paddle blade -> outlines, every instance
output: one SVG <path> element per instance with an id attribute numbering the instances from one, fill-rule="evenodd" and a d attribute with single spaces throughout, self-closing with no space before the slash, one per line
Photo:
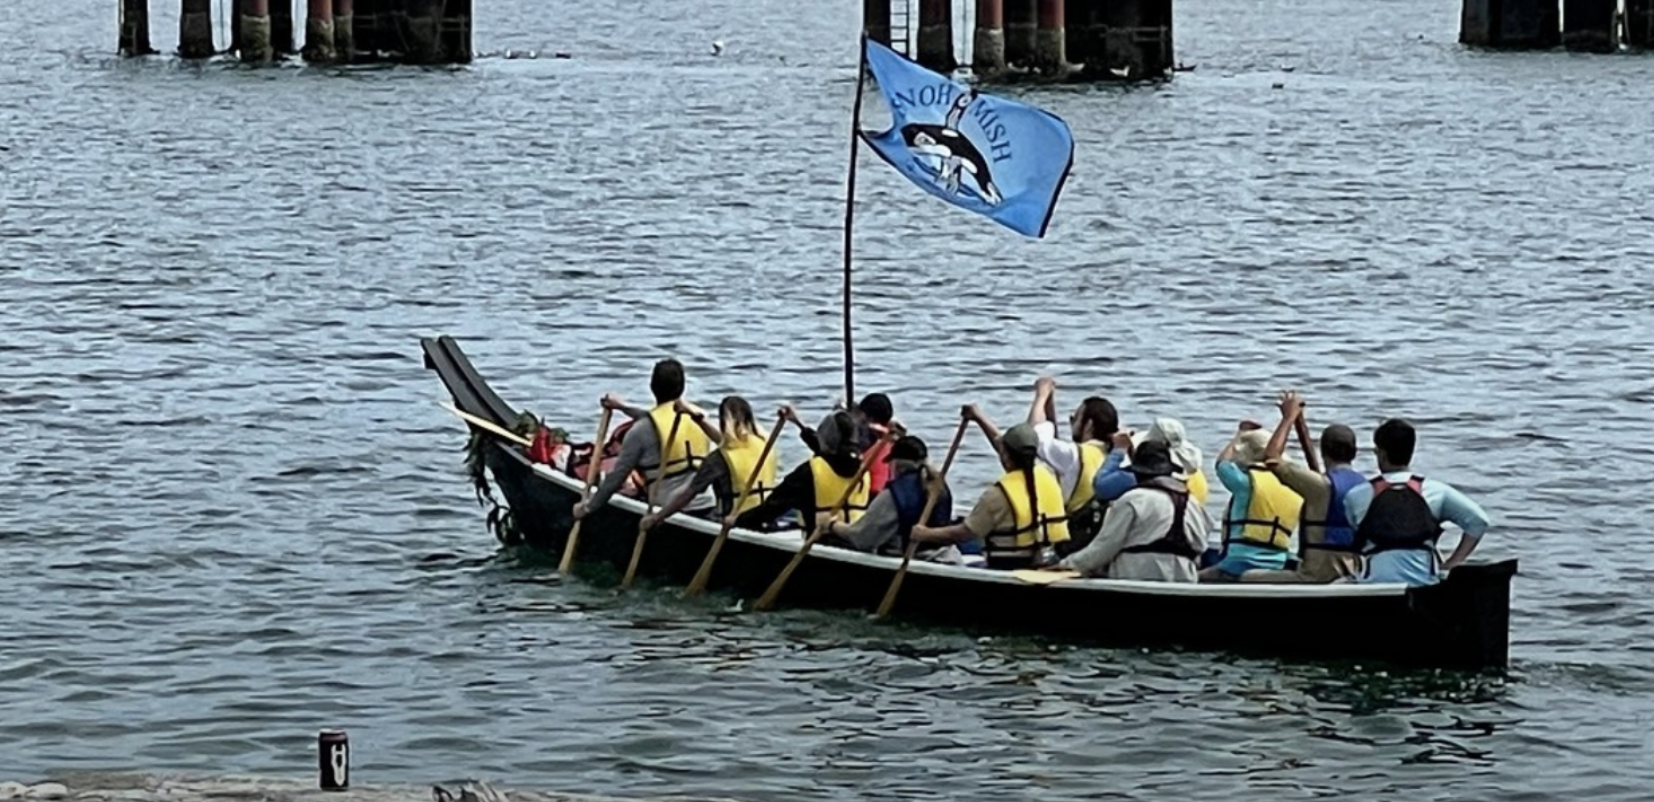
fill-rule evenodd
<path id="1" fill-rule="evenodd" d="M 1081 574 L 1075 571 L 1059 570 L 1046 570 L 1022 569 L 1010 571 L 1012 577 L 1027 584 L 1040 585 L 1047 585 L 1066 580 L 1080 578 Z"/>

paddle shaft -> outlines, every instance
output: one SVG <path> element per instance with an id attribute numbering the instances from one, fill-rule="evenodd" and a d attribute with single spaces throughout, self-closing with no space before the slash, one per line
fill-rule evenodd
<path id="1" fill-rule="evenodd" d="M 665 477 L 671 445 L 674 441 L 682 421 L 688 414 L 681 412 L 677 412 L 665 438 L 661 440 L 659 450 L 660 464 L 654 481 L 649 484 L 646 494 L 647 499 L 645 517 L 652 514 L 658 499 L 659 489 Z M 632 555 L 621 585 L 623 589 L 630 588 L 633 583 L 647 538 L 648 531 L 640 522 Z M 691 456 L 687 442 L 684 457 L 687 466 Z"/>
<path id="2" fill-rule="evenodd" d="M 469 423 L 477 427 L 490 432 L 510 441 L 526 447 L 532 446 L 532 442 L 518 434 L 502 427 L 492 422 L 461 410 L 449 403 L 443 401 L 442 406 L 449 411 Z"/>
<path id="3" fill-rule="evenodd" d="M 962 419 L 953 438 L 939 474 L 935 476 L 922 513 L 915 525 L 928 526 L 928 522 L 945 486 L 945 481 L 970 422 L 968 419 Z M 910 536 L 901 563 L 887 590 L 875 614 L 875 619 L 882 619 L 888 616 L 892 610 L 910 564 L 916 553 L 918 542 Z"/>
<path id="4" fill-rule="evenodd" d="M 708 583 L 714 563 L 728 537 L 734 521 L 754 487 L 766 461 L 785 428 L 787 420 L 783 413 L 778 419 L 761 451 L 753 471 L 747 478 L 729 514 L 725 516 L 719 532 L 692 580 L 685 590 L 685 595 L 692 597 L 703 593 Z"/>
<path id="5" fill-rule="evenodd" d="M 582 500 L 589 498 L 601 472 L 603 452 L 613 410 L 605 408 L 601 414 L 590 462 L 588 465 Z M 570 531 L 559 566 L 559 572 L 566 574 L 571 571 L 573 559 L 576 552 L 579 535 L 584 518 L 575 521 Z"/>
<path id="6" fill-rule="evenodd" d="M 1294 423 L 1297 436 L 1304 454 L 1306 464 L 1312 471 L 1321 472 L 1321 465 L 1318 454 L 1312 445 L 1310 430 L 1301 411 Z"/>
<path id="7" fill-rule="evenodd" d="M 818 524 L 804 542 L 792 559 L 755 604 L 753 610 L 764 611 L 772 608 L 780 593 L 792 576 L 803 562 L 814 545 L 823 535 L 828 526 Z M 879 458 L 882 450 L 871 446 L 863 456 L 857 470 L 846 489 L 830 512 L 828 523 L 836 520 L 865 475 L 873 459 Z M 885 444 L 893 439 L 889 432 L 878 441 Z"/>

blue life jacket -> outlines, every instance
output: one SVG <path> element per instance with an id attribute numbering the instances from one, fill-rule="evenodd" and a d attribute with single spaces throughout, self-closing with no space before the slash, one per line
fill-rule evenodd
<path id="1" fill-rule="evenodd" d="M 1328 474 L 1331 486 L 1331 494 L 1325 524 L 1325 547 L 1341 550 L 1354 551 L 1355 531 L 1348 521 L 1344 502 L 1348 493 L 1351 489 L 1364 483 L 1366 479 L 1358 472 L 1349 467 L 1335 469 Z"/>
<path id="2" fill-rule="evenodd" d="M 927 489 L 920 470 L 910 470 L 890 480 L 883 491 L 891 494 L 898 513 L 898 535 L 900 547 L 905 548 L 913 526 L 917 525 L 927 499 Z M 944 483 L 940 496 L 925 525 L 932 527 L 947 526 L 952 520 L 952 502 L 951 493 Z"/>

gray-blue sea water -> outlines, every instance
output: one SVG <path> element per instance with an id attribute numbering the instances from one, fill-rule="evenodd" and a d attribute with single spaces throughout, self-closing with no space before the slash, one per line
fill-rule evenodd
<path id="1" fill-rule="evenodd" d="M 1163 86 L 1013 90 L 1068 119 L 1079 139 L 1074 171 L 1046 240 L 1030 241 L 925 196 L 864 153 L 856 238 L 858 392 L 886 390 L 911 428 L 942 442 L 964 400 L 1007 420 L 1021 415 L 1033 377 L 1054 372 L 1063 406 L 1101 391 L 1141 430 L 1157 415 L 1179 416 L 1211 456 L 1242 416 L 1272 421 L 1271 394 L 1290 385 L 1309 394 L 1312 426 L 1343 420 L 1364 431 L 1392 413 L 1421 423 L 1420 470 L 1457 482 L 1497 518 L 1480 556 L 1517 558 L 1510 675 L 1502 680 L 977 637 L 816 613 L 730 614 L 731 598 L 683 603 L 666 587 L 622 595 L 498 555 L 460 467 L 464 435 L 419 359 L 419 336 L 456 334 L 505 396 L 588 437 L 601 391 L 645 397 L 648 365 L 668 353 L 685 359 L 699 400 L 733 392 L 822 412 L 840 385 L 838 266 L 858 4 L 737 0 L 479 1 L 477 49 L 565 51 L 571 58 L 485 59 L 460 70 L 272 68 L 114 58 L 114 2 L 10 3 L 0 17 L 0 686 L 0 778 L 78 768 L 309 773 L 319 727 L 351 731 L 357 783 L 468 777 L 585 791 L 721 793 L 749 799 L 1195 798 L 1642 799 L 1654 774 L 1651 570 L 1645 558 L 1653 411 L 1654 197 L 1654 57 L 1476 53 L 1459 47 L 1453 0 L 1187 0 L 1177 5 L 1178 59 L 1197 67 Z M 967 441 L 960 484 L 989 478 L 988 447 Z M 155 4 L 155 44 L 176 47 L 176 5 Z M 1293 627 L 1293 620 L 1197 623 Z"/>

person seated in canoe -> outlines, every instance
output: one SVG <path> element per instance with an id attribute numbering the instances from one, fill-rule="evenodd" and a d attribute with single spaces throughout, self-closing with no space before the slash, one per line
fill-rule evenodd
<path id="1" fill-rule="evenodd" d="M 1444 571 L 1450 571 L 1469 558 L 1492 522 L 1479 505 L 1445 482 L 1413 474 L 1410 465 L 1416 446 L 1416 430 L 1406 419 L 1391 419 L 1384 421 L 1373 433 L 1373 447 L 1380 474 L 1348 491 L 1344 501 L 1346 519 L 1355 526 L 1355 543 L 1365 558 L 1365 571 L 1357 581 L 1427 585 L 1437 582 Z M 1435 548 L 1444 521 L 1452 523 L 1463 532 L 1458 545 L 1444 563 Z"/>
<path id="2" fill-rule="evenodd" d="M 677 359 L 666 359 L 657 363 L 652 371 L 650 386 L 656 403 L 627 433 L 614 469 L 606 473 L 589 499 L 576 504 L 573 513 L 577 520 L 593 510 L 600 509 L 621 486 L 622 482 L 635 469 L 642 473 L 647 483 L 660 482 L 657 498 L 671 498 L 690 483 L 709 450 L 709 439 L 704 430 L 679 409 L 686 384 L 685 369 Z M 696 508 L 710 504 L 710 500 L 703 497 L 695 502 Z M 604 396 L 605 406 L 620 399 Z"/>
<path id="3" fill-rule="evenodd" d="M 841 517 L 851 524 L 860 520 L 869 504 L 867 477 L 863 475 L 851 486 L 860 471 L 861 453 L 856 436 L 856 426 L 850 411 L 838 410 L 827 418 L 814 435 L 819 450 L 809 459 L 787 474 L 769 495 L 758 504 L 736 516 L 733 526 L 746 529 L 773 529 L 782 517 L 795 515 L 807 534 L 813 532 L 820 515 L 833 512 L 837 503 L 844 499 Z"/>
<path id="4" fill-rule="evenodd" d="M 878 494 L 886 485 L 890 477 L 890 467 L 883 452 L 888 446 L 881 441 L 884 435 L 894 429 L 900 429 L 900 424 L 894 421 L 892 404 L 888 396 L 882 393 L 870 393 L 855 406 L 848 410 L 856 424 L 858 445 L 863 452 L 873 449 L 879 452 L 875 454 L 867 472 L 870 496 Z M 801 439 L 813 454 L 822 454 L 820 440 L 816 431 L 804 425 L 791 405 L 782 407 L 782 414 L 799 429 Z M 840 401 L 840 406 L 835 408 L 834 414 L 843 407 Z"/>
<path id="5" fill-rule="evenodd" d="M 1281 418 L 1265 449 L 1264 462 L 1282 483 L 1303 498 L 1299 535 L 1299 560 L 1295 570 L 1249 570 L 1240 577 L 1244 582 L 1323 583 L 1359 576 L 1363 563 L 1354 545 L 1354 529 L 1346 518 L 1344 502 L 1350 490 L 1367 480 L 1350 466 L 1356 457 L 1356 441 L 1354 433 L 1347 425 L 1331 424 L 1323 431 L 1318 449 L 1327 473 L 1322 474 L 1300 464 L 1283 459 L 1288 438 L 1303 413 L 1304 400 L 1291 391 L 1282 394 L 1279 403 Z"/>
<path id="6" fill-rule="evenodd" d="M 1218 563 L 1201 571 L 1200 580 L 1207 582 L 1235 581 L 1248 570 L 1283 570 L 1290 553 L 1291 538 L 1302 514 L 1302 497 L 1283 484 L 1262 461 L 1269 437 L 1254 420 L 1241 423 L 1235 435 L 1217 457 L 1216 472 L 1220 481 L 1232 496 L 1224 518 L 1224 542 L 1222 555 Z"/>
<path id="7" fill-rule="evenodd" d="M 1186 483 L 1189 494 L 1199 504 L 1205 504 L 1209 495 L 1209 485 L 1202 469 L 1203 454 L 1200 449 L 1188 441 L 1183 424 L 1173 417 L 1157 417 L 1142 438 L 1143 442 L 1162 442 L 1168 446 L 1173 462 L 1179 468 L 1175 478 Z M 1135 474 L 1128 468 L 1139 439 L 1133 431 L 1115 433 L 1109 457 L 1094 479 L 1094 495 L 1103 506 L 1110 503 L 1136 485 Z"/>
<path id="8" fill-rule="evenodd" d="M 899 554 L 904 551 L 913 527 L 919 524 L 936 471 L 927 464 L 928 448 L 920 437 L 908 435 L 894 441 L 886 455 L 893 477 L 883 493 L 873 497 L 864 516 L 854 523 L 830 522 L 827 534 L 832 540 L 821 541 L 832 545 L 843 545 L 860 551 L 884 554 Z M 944 481 L 938 500 L 925 524 L 934 527 L 946 526 L 952 519 L 952 493 Z"/>
<path id="9" fill-rule="evenodd" d="M 778 443 L 765 457 L 762 465 L 757 464 L 766 442 L 764 435 L 758 432 L 751 406 L 743 397 L 732 395 L 724 398 L 719 405 L 718 425 L 713 427 L 701 409 L 681 400 L 679 406 L 703 431 L 709 440 L 718 446 L 701 465 L 690 482 L 655 512 L 644 517 L 641 523 L 644 529 L 652 529 L 662 521 L 683 510 L 710 487 L 717 501 L 716 517 L 742 512 L 757 506 L 773 491 L 777 483 Z M 732 509 L 743 489 L 756 472 L 751 490 L 739 509 Z"/>
<path id="10" fill-rule="evenodd" d="M 1192 583 L 1198 581 L 1200 555 L 1204 552 L 1211 523 L 1203 506 L 1194 501 L 1186 483 L 1175 476 L 1184 469 L 1173 460 L 1169 445 L 1159 440 L 1146 440 L 1136 450 L 1130 469 L 1135 478 L 1133 486 L 1107 507 L 1098 536 L 1088 546 L 1063 559 L 1056 567 L 1077 571 L 1090 577 Z"/>
<path id="11" fill-rule="evenodd" d="M 1013 426 L 995 440 L 1004 475 L 980 496 L 963 522 L 940 527 L 913 526 L 912 538 L 926 543 L 955 543 L 984 540 L 987 566 L 994 569 L 1020 569 L 1044 567 L 1057 562 L 1056 549 L 1070 542 L 1064 496 L 1055 473 L 1038 458 L 1040 439 L 1033 425 L 1024 422 Z M 980 412 L 971 405 L 961 412 L 968 419 L 978 419 Z"/>
<path id="12" fill-rule="evenodd" d="M 1071 442 L 1058 438 L 1054 378 L 1042 375 L 1035 383 L 1033 399 L 1027 419 L 1039 438 L 1039 457 L 1058 477 L 1071 537 L 1064 550 L 1082 548 L 1095 533 L 1101 514 L 1101 506 L 1095 503 L 1093 479 L 1105 463 L 1111 440 L 1118 429 L 1118 414 L 1112 402 L 1100 396 L 1086 397 L 1069 416 Z M 974 405 L 968 408 L 973 418 L 990 440 L 998 440 L 999 430 Z"/>

